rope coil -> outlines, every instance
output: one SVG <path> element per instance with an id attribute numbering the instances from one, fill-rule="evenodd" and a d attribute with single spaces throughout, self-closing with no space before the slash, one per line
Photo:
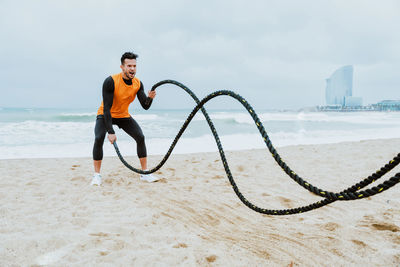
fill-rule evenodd
<path id="1" fill-rule="evenodd" d="M 360 190 L 379 179 L 395 167 L 400 163 L 400 153 L 384 166 L 366 178 L 344 190 L 338 193 L 323 190 L 309 183 L 293 171 L 282 159 L 274 147 L 262 123 L 254 110 L 248 102 L 241 96 L 232 91 L 224 90 L 216 91 L 208 95 L 200 101 L 194 93 L 186 86 L 174 80 L 165 80 L 157 83 L 152 87 L 152 91 L 158 87 L 165 84 L 172 84 L 181 88 L 191 96 L 196 103 L 196 105 L 182 126 L 164 157 L 157 166 L 150 170 L 144 171 L 133 167 L 126 162 L 120 152 L 116 142 L 113 143 L 114 147 L 119 158 L 123 164 L 131 170 L 137 173 L 146 174 L 152 173 L 160 169 L 167 161 L 178 141 L 190 123 L 196 113 L 200 110 L 204 115 L 216 142 L 225 171 L 234 191 L 243 204 L 255 211 L 263 214 L 274 215 L 285 215 L 301 213 L 313 210 L 329 204 L 338 200 L 355 200 L 369 197 L 380 193 L 392 187 L 400 182 L 400 172 L 378 185 L 366 190 Z M 260 133 L 264 141 L 272 156 L 285 173 L 302 187 L 316 195 L 323 197 L 324 199 L 306 206 L 302 206 L 297 208 L 276 210 L 261 208 L 255 205 L 246 199 L 240 191 L 233 178 L 218 135 L 214 125 L 207 112 L 203 106 L 213 98 L 225 95 L 236 99 L 248 111 Z"/>

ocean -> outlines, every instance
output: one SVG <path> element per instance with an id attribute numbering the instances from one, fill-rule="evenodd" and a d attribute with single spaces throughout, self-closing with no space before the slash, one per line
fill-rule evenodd
<path id="1" fill-rule="evenodd" d="M 94 128 L 97 109 L 55 109 L 33 108 L 0 108 L 0 159 L 27 158 L 91 157 L 94 137 Z M 275 147 L 304 144 L 317 144 L 376 139 L 400 138 L 400 112 L 285 112 L 261 110 L 256 110 Z M 191 110 L 151 110 L 136 110 L 130 113 L 141 126 L 145 136 L 149 155 L 164 155 Z M 243 110 L 207 110 L 213 120 L 225 150 L 237 150 L 265 148 L 265 144 L 247 111 Z M 203 115 L 199 111 L 181 138 L 173 153 L 217 152 L 217 147 Z M 136 142 L 114 125 L 117 136 L 117 141 L 123 155 L 129 156 L 136 155 Z M 104 146 L 104 156 L 116 156 L 115 150 L 106 138 Z"/>

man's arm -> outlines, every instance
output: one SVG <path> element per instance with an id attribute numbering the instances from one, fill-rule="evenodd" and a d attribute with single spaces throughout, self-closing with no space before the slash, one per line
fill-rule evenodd
<path id="1" fill-rule="evenodd" d="M 139 100 L 142 107 L 146 110 L 148 110 L 150 107 L 152 103 L 152 98 L 149 97 L 145 95 L 143 83 L 141 81 L 140 83 L 140 88 L 138 92 L 137 91 L 137 96 Z"/>
<path id="2" fill-rule="evenodd" d="M 105 80 L 103 84 L 102 95 L 103 93 L 103 109 L 105 125 L 106 129 L 109 134 L 115 134 L 114 130 L 112 126 L 112 119 L 110 110 L 112 106 L 113 102 L 114 91 L 115 85 L 114 87 L 114 82 L 111 76 L 110 76 L 105 79 Z"/>

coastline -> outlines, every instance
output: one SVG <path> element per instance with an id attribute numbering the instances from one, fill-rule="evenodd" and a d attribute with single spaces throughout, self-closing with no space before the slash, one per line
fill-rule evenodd
<path id="1" fill-rule="evenodd" d="M 32 111 L 32 113 L 20 110 L 1 113 L 2 121 L 0 125 L 0 147 L 0 159 L 33 158 L 76 158 L 91 157 L 93 147 L 95 119 L 91 113 L 69 110 Z M 358 113 L 350 114 L 316 113 L 302 112 L 298 113 L 288 112 L 274 112 L 260 111 L 258 115 L 264 126 L 271 140 L 276 147 L 281 147 L 300 144 L 321 144 L 357 141 L 361 140 L 398 138 L 400 134 L 400 113 L 376 113 L 372 114 Z M 225 150 L 264 149 L 265 144 L 249 114 L 241 111 L 234 112 L 222 111 L 209 112 Z M 146 138 L 147 155 L 161 155 L 166 153 L 187 116 L 187 112 L 182 112 L 162 110 L 139 113 L 133 117 L 138 121 Z M 202 152 L 217 152 L 217 146 L 204 117 L 200 113 L 192 121 L 185 131 L 174 149 L 173 154 L 182 154 Z M 136 144 L 129 135 L 119 128 L 115 127 L 118 143 L 123 155 L 136 156 Z M 104 156 L 115 156 L 114 148 L 105 139 L 104 150 Z"/>
<path id="2" fill-rule="evenodd" d="M 376 265 L 395 266 L 400 264 L 400 202 L 398 185 L 369 199 L 337 202 L 307 213 L 288 216 L 272 216 L 259 214 L 245 207 L 235 195 L 225 173 L 218 152 L 211 153 L 173 154 L 164 166 L 155 174 L 163 179 L 151 185 L 141 182 L 138 175 L 131 172 L 115 157 L 104 157 L 102 172 L 103 178 L 103 187 L 89 187 L 92 170 L 91 158 L 15 159 L 0 160 L 0 195 L 2 202 L 0 236 L 0 263 L 23 265 L 124 265 L 152 265 L 156 264 L 177 265 L 272 265 L 285 266 L 293 262 L 294 266 L 335 264 L 342 265 Z M 318 145 L 302 145 L 282 147 L 277 149 L 283 159 L 297 173 L 311 183 L 326 190 L 340 191 L 373 173 L 399 153 L 400 139 L 382 139 L 365 141 Z M 242 151 L 226 151 L 227 160 L 239 189 L 248 200 L 261 207 L 283 209 L 305 205 L 322 199 L 304 190 L 282 172 L 265 148 Z M 149 156 L 149 168 L 158 163 L 162 156 Z M 385 181 L 400 170 L 398 166 L 380 180 Z M 137 157 L 127 157 L 128 162 L 138 166 Z"/>

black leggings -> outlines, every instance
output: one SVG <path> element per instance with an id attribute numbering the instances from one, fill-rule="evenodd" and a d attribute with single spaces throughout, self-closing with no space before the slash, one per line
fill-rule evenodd
<path id="1" fill-rule="evenodd" d="M 112 118 L 112 124 L 116 124 L 120 128 L 121 128 L 129 135 L 134 138 L 137 144 L 137 154 L 139 158 L 147 157 L 147 153 L 145 143 L 145 139 L 141 129 L 137 122 L 131 117 L 128 118 Z M 96 123 L 94 131 L 95 133 L 95 140 L 93 148 L 93 160 L 102 160 L 103 156 L 103 146 L 106 133 L 106 130 L 103 116 L 97 116 Z"/>

